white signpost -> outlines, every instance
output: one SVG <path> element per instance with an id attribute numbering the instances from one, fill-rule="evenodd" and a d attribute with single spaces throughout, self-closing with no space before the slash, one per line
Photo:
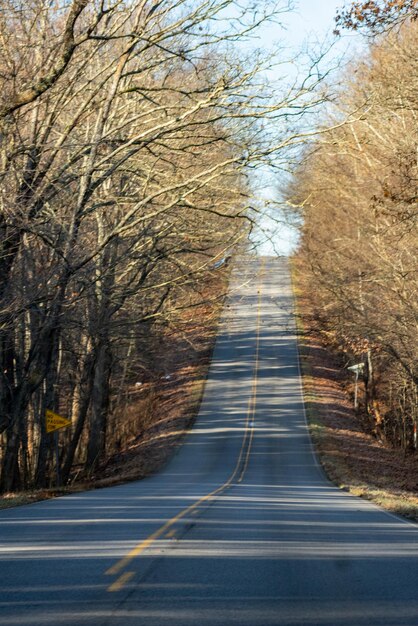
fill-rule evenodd
<path id="1" fill-rule="evenodd" d="M 357 410 L 358 408 L 358 382 L 359 374 L 363 372 L 364 368 L 364 363 L 360 363 L 349 367 L 347 369 L 352 372 L 355 373 L 355 386 L 354 405 L 354 409 Z"/>

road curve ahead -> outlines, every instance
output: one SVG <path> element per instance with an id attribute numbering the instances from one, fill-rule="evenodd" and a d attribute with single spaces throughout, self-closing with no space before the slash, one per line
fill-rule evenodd
<path id="1" fill-rule="evenodd" d="M 286 260 L 246 258 L 236 265 L 199 417 L 181 448 L 162 473 L 142 481 L 0 512 L 0 624 L 10 626 L 99 626 L 226 626 L 230 624 L 250 626 L 308 626 L 418 625 L 418 527 L 402 521 L 333 487 L 323 476 L 313 455 L 305 421 L 299 374 L 289 270 Z"/>

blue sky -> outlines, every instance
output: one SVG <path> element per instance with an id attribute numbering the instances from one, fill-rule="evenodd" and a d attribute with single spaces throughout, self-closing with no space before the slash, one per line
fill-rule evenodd
<path id="1" fill-rule="evenodd" d="M 289 39 L 297 43 L 312 31 L 322 35 L 328 31 L 333 29 L 333 20 L 338 8 L 340 8 L 343 0 L 299 0 L 296 5 L 296 10 L 287 16 L 285 20 L 288 24 L 288 33 Z"/>
<path id="2" fill-rule="evenodd" d="M 334 39 L 332 33 L 335 26 L 334 19 L 338 9 L 344 4 L 344 0 L 294 0 L 295 10 L 282 15 L 283 29 L 273 25 L 263 30 L 263 46 L 273 45 L 277 40 L 288 49 L 289 57 L 302 49 L 311 50 L 315 48 L 327 39 L 330 41 Z M 266 236 L 262 233 L 257 236 L 257 241 L 264 242 L 258 246 L 258 253 L 268 255 L 277 252 L 281 254 L 289 254 L 295 246 L 296 237 L 295 232 L 283 225 L 279 226 L 271 220 L 265 217 L 262 221 L 262 228 L 268 232 L 273 241 L 266 241 Z M 336 58 L 344 54 L 348 56 L 359 43 L 358 36 L 346 35 L 336 42 L 328 57 L 328 63 L 333 66 Z M 277 193 L 277 188 L 280 183 L 279 178 L 272 177 L 267 185 L 263 182 L 266 197 L 274 198 Z"/>

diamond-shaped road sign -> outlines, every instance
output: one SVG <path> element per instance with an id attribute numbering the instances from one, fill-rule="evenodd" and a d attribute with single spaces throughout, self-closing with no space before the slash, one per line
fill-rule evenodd
<path id="1" fill-rule="evenodd" d="M 46 425 L 46 432 L 49 433 L 66 427 L 71 425 L 71 421 L 64 417 L 57 414 L 52 411 L 47 409 L 45 413 Z"/>

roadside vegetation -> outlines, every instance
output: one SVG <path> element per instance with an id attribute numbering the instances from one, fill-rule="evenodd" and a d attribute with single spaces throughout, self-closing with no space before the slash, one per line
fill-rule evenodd
<path id="1" fill-rule="evenodd" d="M 372 424 L 366 413 L 362 401 L 359 410 L 354 410 L 354 387 L 353 376 L 346 368 L 346 355 L 338 350 L 333 342 L 329 342 L 322 329 L 321 322 L 316 316 L 312 286 L 298 260 L 294 258 L 292 270 L 295 299 L 297 306 L 298 338 L 305 407 L 310 431 L 316 451 L 326 475 L 338 486 L 357 496 L 370 500 L 388 510 L 418 522 L 418 455 L 410 451 L 406 452 L 400 448 L 391 446 L 385 441 L 376 437 Z M 364 385 L 360 382 L 360 399 L 364 399 Z"/>
<path id="2" fill-rule="evenodd" d="M 83 490 L 100 488 L 142 478 L 161 469 L 180 444 L 187 431 L 191 426 L 198 411 L 205 387 L 206 377 L 217 332 L 219 314 L 222 308 L 222 300 L 228 284 L 229 268 L 219 270 L 206 288 L 205 301 L 198 307 L 186 310 L 182 317 L 182 324 L 178 323 L 168 334 L 160 332 L 158 344 L 154 345 L 154 359 L 151 363 L 152 370 L 142 383 L 138 380 L 123 389 L 126 399 L 120 411 L 110 411 L 109 416 L 109 432 L 106 456 L 94 471 L 86 472 L 82 459 L 74 463 L 72 470 L 72 478 L 66 485 L 56 486 L 54 480 L 45 488 L 29 488 L 6 493 L 0 496 L 0 509 L 29 503 Z M 59 445 L 65 446 L 72 433 L 63 431 Z"/>
<path id="3" fill-rule="evenodd" d="M 352 63 L 344 77 L 339 95 L 324 117 L 321 126 L 326 131 L 307 147 L 289 190 L 289 200 L 302 224 L 300 247 L 295 260 L 295 272 L 304 327 L 302 352 L 308 407 L 327 472 L 339 483 L 396 511 L 418 519 L 418 206 L 417 202 L 418 174 L 417 156 L 418 134 L 418 63 L 415 51 L 418 46 L 417 2 L 356 2 L 338 17 L 339 28 L 365 29 L 370 41 L 365 57 Z M 358 368 L 358 407 L 354 413 L 355 373 L 347 368 Z M 337 127 L 336 123 L 350 111 L 353 116 L 350 122 Z"/>

